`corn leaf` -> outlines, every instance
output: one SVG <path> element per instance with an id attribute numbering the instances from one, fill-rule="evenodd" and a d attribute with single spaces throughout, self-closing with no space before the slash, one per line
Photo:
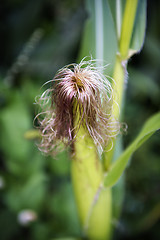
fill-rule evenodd
<path id="1" fill-rule="evenodd" d="M 123 17 L 124 11 L 126 0 L 108 0 L 112 15 L 114 22 L 117 35 L 118 40 L 119 39 L 121 34 L 121 28 Z"/>
<path id="2" fill-rule="evenodd" d="M 131 40 L 129 47 L 129 57 L 136 53 L 140 51 L 143 45 L 145 36 L 146 22 L 146 4 L 147 6 L 146 0 L 139 0 L 138 2 L 138 6 L 135 20 L 134 25 L 134 27 Z M 125 6 L 126 4 L 126 0 L 108 0 L 114 22 L 115 28 L 115 30 L 117 34 L 118 39 L 119 39 L 121 34 L 121 30 L 124 13 Z"/>
<path id="3" fill-rule="evenodd" d="M 107 175 L 105 176 L 104 183 L 105 187 L 111 187 L 116 184 L 120 177 L 123 173 L 127 165 L 130 158 L 135 151 L 149 138 L 159 129 L 160 129 L 160 112 L 159 112 L 147 120 L 138 136 L 137 137 L 127 148 L 113 164 Z"/>
<path id="4" fill-rule="evenodd" d="M 107 0 L 87 0 L 86 3 L 86 9 L 88 13 L 89 17 L 86 21 L 82 42 L 80 53 L 78 59 L 78 61 L 87 56 L 91 56 L 95 59 L 104 60 L 105 64 L 109 64 L 105 73 L 109 75 L 112 73 L 115 61 L 115 59 L 118 47 L 116 32 L 113 19 L 112 16 L 110 7 Z"/>
<path id="5" fill-rule="evenodd" d="M 130 52 L 131 52 L 135 53 L 140 51 L 143 46 L 145 36 L 146 24 L 146 4 L 147 6 L 146 0 L 140 0 L 138 3 L 138 7 L 135 22 L 132 37 L 130 45 Z"/>

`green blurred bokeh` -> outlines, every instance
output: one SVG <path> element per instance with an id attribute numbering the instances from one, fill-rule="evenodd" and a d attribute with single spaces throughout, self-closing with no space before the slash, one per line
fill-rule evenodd
<path id="1" fill-rule="evenodd" d="M 41 85 L 52 78 L 57 70 L 65 65 L 76 61 L 80 47 L 85 20 L 88 16 L 84 8 L 84 3 L 79 0 L 33 0 L 8 0 L 0 2 L 0 29 L 1 33 L 0 56 L 0 173 L 0 240 L 6 240 L 19 239 L 44 240 L 62 237 L 79 237 L 80 229 L 70 178 L 70 161 L 68 152 L 62 152 L 54 159 L 43 155 L 37 148 L 35 139 L 27 139 L 26 136 L 33 133 L 33 121 L 38 108 L 33 104 L 36 96 L 42 92 Z M 126 173 L 126 190 L 123 211 L 119 222 L 112 220 L 116 230 L 114 239 L 142 239 L 160 239 L 159 223 L 160 213 L 160 146 L 159 142 L 160 133 L 156 133 L 134 156 Z M 159 110 L 160 100 L 160 30 L 159 26 L 160 16 L 160 1 L 148 1 L 148 15 L 145 44 L 141 53 L 135 56 L 130 60 L 128 69 L 129 75 L 126 94 L 126 101 L 124 115 L 124 120 L 128 125 L 128 133 L 124 138 L 125 147 L 134 138 L 147 118 Z M 33 221 L 25 222 L 28 215 Z"/>

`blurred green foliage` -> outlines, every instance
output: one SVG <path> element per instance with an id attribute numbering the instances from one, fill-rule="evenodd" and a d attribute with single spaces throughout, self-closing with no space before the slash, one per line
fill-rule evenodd
<path id="1" fill-rule="evenodd" d="M 0 28 L 2 37 L 0 47 L 1 51 L 0 62 L 0 168 L 0 240 L 25 239 L 43 240 L 64 237 L 78 237 L 80 233 L 79 224 L 72 189 L 69 170 L 70 163 L 68 151 L 63 152 L 54 159 L 45 156 L 38 150 L 34 140 L 25 139 L 26 132 L 33 129 L 33 120 L 37 111 L 34 101 L 35 97 L 42 92 L 40 88 L 43 83 L 52 78 L 57 70 L 64 65 L 75 62 L 79 51 L 84 22 L 87 17 L 82 1 L 64 0 L 59 1 L 53 0 L 13 0 L 1 1 L 1 15 Z M 112 221 L 116 228 L 115 239 L 155 239 L 160 239 L 158 222 L 160 215 L 160 183 L 160 154 L 159 141 L 160 133 L 157 133 L 149 142 L 137 151 L 127 171 L 126 182 L 126 194 L 121 218 L 119 222 Z M 141 54 L 133 57 L 129 64 L 129 77 L 127 87 L 124 120 L 128 125 L 128 133 L 124 138 L 125 146 L 135 137 L 145 120 L 151 115 L 159 110 L 160 96 L 160 37 L 159 20 L 160 3 L 156 1 L 148 1 L 148 23 L 145 44 Z M 35 220 L 25 225 L 19 217 L 23 210 L 32 210 L 37 216 Z M 38 28 L 42 31 L 40 35 L 35 35 L 36 41 L 31 38 Z M 16 58 L 21 55 L 23 57 L 27 56 L 27 61 L 21 62 Z M 27 48 L 26 43 L 30 43 L 31 48 Z"/>

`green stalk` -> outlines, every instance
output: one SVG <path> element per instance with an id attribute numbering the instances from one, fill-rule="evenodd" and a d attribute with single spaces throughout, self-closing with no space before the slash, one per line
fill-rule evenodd
<path id="1" fill-rule="evenodd" d="M 120 111 L 123 99 L 124 87 L 124 82 L 126 74 L 126 72 L 125 67 L 123 67 L 121 62 L 119 56 L 117 56 L 115 66 L 113 77 L 114 81 L 115 79 L 115 83 L 113 83 L 113 90 L 114 88 L 116 92 L 115 101 L 119 104 L 114 104 L 112 111 L 113 111 L 113 116 L 114 114 L 115 119 L 120 119 Z M 108 171 L 112 160 L 113 160 L 114 151 L 115 147 L 115 140 L 114 138 L 112 143 L 113 145 L 112 150 L 108 151 L 110 152 L 105 152 L 103 162 L 104 160 L 104 167 L 106 171 Z"/>
<path id="2" fill-rule="evenodd" d="M 116 92 L 115 101 L 118 103 L 113 105 L 113 113 L 114 117 L 118 120 L 120 119 L 120 109 L 122 112 L 122 106 L 124 95 L 124 85 L 125 79 L 127 76 L 127 63 L 129 55 L 129 48 L 132 35 L 136 15 L 136 11 L 138 3 L 138 0 L 127 0 L 126 3 L 123 20 L 120 40 L 119 47 L 119 53 L 117 54 L 115 66 L 113 76 L 114 82 L 112 88 L 113 86 L 113 92 Z M 113 147 L 111 151 L 105 153 L 103 161 L 104 161 L 104 167 L 106 171 L 109 169 L 111 161 L 113 160 L 115 141 L 114 139 L 113 142 Z"/>
<path id="3" fill-rule="evenodd" d="M 128 57 L 128 53 L 130 45 L 131 38 L 132 36 L 133 30 L 136 14 L 137 7 L 138 3 L 138 0 L 127 0 L 126 3 L 124 15 L 123 19 L 121 35 L 120 40 L 120 51 L 121 59 L 126 60 Z"/>
<path id="4" fill-rule="evenodd" d="M 101 240 L 105 240 L 110 239 L 110 234 L 111 212 L 111 194 L 110 189 L 103 189 L 102 183 L 103 181 L 103 172 L 102 165 L 100 161 L 94 144 L 85 127 L 81 126 L 78 132 L 77 139 L 74 145 L 74 151 L 72 159 L 71 171 L 72 179 L 76 202 L 81 224 L 85 235 L 90 239 Z"/>

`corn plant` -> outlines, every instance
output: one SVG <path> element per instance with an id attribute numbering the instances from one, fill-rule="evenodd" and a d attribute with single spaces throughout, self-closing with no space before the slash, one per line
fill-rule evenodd
<path id="1" fill-rule="evenodd" d="M 82 228 L 82 235 L 90 239 L 111 239 L 113 230 L 112 223 L 114 219 L 119 219 L 123 197 L 123 173 L 127 166 L 132 155 L 154 132 L 160 128 L 160 113 L 156 114 L 146 121 L 139 134 L 132 143 L 129 144 L 127 148 L 123 150 L 122 137 L 126 127 L 125 120 L 122 113 L 126 103 L 125 92 L 129 78 L 127 74 L 127 67 L 129 58 L 141 50 L 145 38 L 146 18 L 146 0 L 107 0 L 86 0 L 85 2 L 88 15 L 85 26 L 82 40 L 81 49 L 77 60 L 77 64 L 72 64 L 59 70 L 51 82 L 52 87 L 44 92 L 37 101 L 41 106 L 43 110 L 38 116 L 42 137 L 38 147 L 43 151 L 50 154 L 54 154 L 69 146 L 70 150 L 71 166 L 71 176 L 74 190 L 77 209 Z"/>

